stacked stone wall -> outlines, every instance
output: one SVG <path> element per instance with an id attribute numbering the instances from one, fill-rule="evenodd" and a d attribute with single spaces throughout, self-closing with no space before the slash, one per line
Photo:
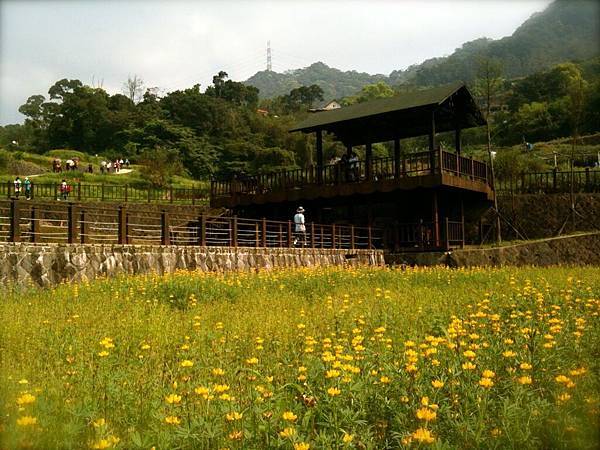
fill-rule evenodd
<path id="1" fill-rule="evenodd" d="M 41 286 L 51 286 L 63 282 L 80 282 L 90 280 L 100 276 L 114 276 L 120 274 L 137 274 L 155 272 L 160 274 L 169 273 L 179 270 L 198 270 L 207 272 L 222 271 L 268 269 L 290 267 L 377 265 L 384 264 L 383 252 L 379 250 L 295 249 L 297 248 L 251 248 L 168 246 L 68 244 L 43 244 L 12 243 L 0 245 L 0 282 L 4 284 L 31 284 Z"/>

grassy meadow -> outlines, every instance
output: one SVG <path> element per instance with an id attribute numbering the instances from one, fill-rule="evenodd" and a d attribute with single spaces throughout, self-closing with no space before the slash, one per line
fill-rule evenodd
<path id="1" fill-rule="evenodd" d="M 332 268 L 222 274 L 180 273 L 162 277 L 154 275 L 101 280 L 81 285 L 61 285 L 51 290 L 7 290 L 0 306 L 0 448 L 244 449 L 499 448 L 597 448 L 599 442 L 600 392 L 600 270 L 592 268 L 504 269 L 446 269 Z"/>

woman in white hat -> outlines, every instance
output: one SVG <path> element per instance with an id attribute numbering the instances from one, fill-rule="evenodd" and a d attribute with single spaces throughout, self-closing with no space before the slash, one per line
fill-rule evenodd
<path id="1" fill-rule="evenodd" d="M 301 205 L 297 210 L 294 216 L 295 231 L 294 246 L 295 246 L 300 242 L 302 243 L 302 247 L 306 245 L 306 230 L 304 213 L 304 209 Z"/>

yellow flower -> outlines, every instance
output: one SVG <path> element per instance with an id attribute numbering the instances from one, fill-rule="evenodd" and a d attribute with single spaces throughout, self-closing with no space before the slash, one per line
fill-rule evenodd
<path id="1" fill-rule="evenodd" d="M 299 442 L 301 443 L 295 443 L 293 448 L 295 449 L 293 450 L 308 450 L 310 449 L 310 445 L 309 444 L 304 442 Z"/>
<path id="2" fill-rule="evenodd" d="M 37 418 L 30 416 L 22 416 L 16 420 L 16 424 L 19 426 L 26 426 L 35 425 L 37 422 Z"/>
<path id="3" fill-rule="evenodd" d="M 196 388 L 195 387 L 194 391 L 196 394 L 202 396 L 206 398 L 207 397 L 209 393 L 209 389 L 205 387 L 200 386 Z"/>
<path id="4" fill-rule="evenodd" d="M 19 397 L 16 402 L 20 406 L 21 406 L 29 404 L 34 403 L 36 399 L 36 397 L 28 393 L 26 393 Z"/>
<path id="5" fill-rule="evenodd" d="M 222 376 L 226 373 L 225 372 L 222 368 L 213 368 L 212 371 L 211 371 L 214 376 Z"/>
<path id="6" fill-rule="evenodd" d="M 175 416 L 168 416 L 164 419 L 167 424 L 176 425 L 180 424 L 181 421 L 179 417 Z"/>
<path id="7" fill-rule="evenodd" d="M 286 438 L 294 436 L 296 434 L 296 430 L 292 427 L 288 427 L 283 430 L 279 432 L 279 436 L 283 438 Z"/>
<path id="8" fill-rule="evenodd" d="M 103 357 L 105 357 L 109 355 L 109 352 L 108 352 L 104 350 L 100 352 L 99 351 L 98 356 Z"/>
<path id="9" fill-rule="evenodd" d="M 190 367 L 191 367 L 195 364 L 190 360 L 183 360 L 180 365 L 185 368 Z"/>
<path id="10" fill-rule="evenodd" d="M 525 363 L 521 363 L 519 367 L 523 370 L 530 370 L 532 369 L 532 365 L 528 363 L 524 362 Z"/>
<path id="11" fill-rule="evenodd" d="M 475 352 L 471 351 L 472 350 L 468 350 L 464 352 L 463 351 L 463 356 L 470 359 L 474 359 L 476 356 Z"/>
<path id="12" fill-rule="evenodd" d="M 567 377 L 564 375 L 560 375 L 554 378 L 557 383 L 567 384 L 571 382 L 571 380 Z"/>
<path id="13" fill-rule="evenodd" d="M 258 364 L 259 360 L 257 359 L 259 358 L 253 357 L 246 359 L 246 363 L 250 365 L 254 365 Z"/>
<path id="14" fill-rule="evenodd" d="M 436 419 L 437 413 L 434 411 L 426 407 L 422 407 L 416 411 L 416 417 L 421 420 L 423 420 L 427 422 L 432 421 Z"/>
<path id="15" fill-rule="evenodd" d="M 515 352 L 511 350 L 507 350 L 502 353 L 503 356 L 507 358 L 513 357 L 517 354 Z"/>
<path id="16" fill-rule="evenodd" d="M 228 438 L 231 440 L 241 440 L 243 437 L 243 432 L 241 431 L 231 431 L 233 432 L 229 433 Z"/>
<path id="17" fill-rule="evenodd" d="M 216 384 L 218 385 L 214 385 L 214 391 L 217 393 L 222 393 L 227 391 L 231 388 L 227 385 L 222 385 Z"/>
<path id="18" fill-rule="evenodd" d="M 434 388 L 442 388 L 444 386 L 444 382 L 440 380 L 433 380 L 431 383 Z"/>
<path id="19" fill-rule="evenodd" d="M 494 384 L 494 383 L 491 378 L 488 378 L 484 377 L 479 380 L 479 385 L 485 388 L 491 388 Z"/>
<path id="20" fill-rule="evenodd" d="M 493 371 L 485 369 L 482 373 L 482 377 L 487 378 L 493 378 L 495 377 L 495 373 Z"/>
<path id="21" fill-rule="evenodd" d="M 98 428 L 103 426 L 106 425 L 106 421 L 104 418 L 100 418 L 98 419 L 92 423 L 94 427 Z"/>
<path id="22" fill-rule="evenodd" d="M 419 428 L 412 434 L 412 438 L 417 441 L 421 443 L 429 444 L 434 442 L 436 440 L 435 439 L 432 433 L 428 430 L 423 428 Z"/>
<path id="23" fill-rule="evenodd" d="M 517 379 L 518 383 L 524 385 L 528 385 L 532 384 L 532 378 L 528 376 L 522 376 Z"/>
<path id="24" fill-rule="evenodd" d="M 325 375 L 326 378 L 332 378 L 339 377 L 340 375 L 340 371 L 333 369 L 332 370 L 328 370 Z"/>
<path id="25" fill-rule="evenodd" d="M 342 392 L 337 388 L 333 387 L 330 387 L 327 391 L 328 394 L 333 397 L 338 395 Z"/>
<path id="26" fill-rule="evenodd" d="M 243 416 L 243 414 L 238 412 L 234 412 L 236 411 L 226 414 L 226 418 L 228 421 L 232 421 L 241 420 Z"/>
<path id="27" fill-rule="evenodd" d="M 354 437 L 354 435 L 345 433 L 342 439 L 345 444 L 347 444 L 353 441 Z"/>
<path id="28" fill-rule="evenodd" d="M 91 445 L 91 448 L 94 449 L 101 449 L 99 450 L 110 448 L 112 444 L 111 443 L 108 439 L 100 439 L 99 441 Z"/>
<path id="29" fill-rule="evenodd" d="M 170 404 L 179 404 L 181 401 L 181 396 L 176 394 L 170 394 L 170 395 L 165 397 L 165 401 Z"/>
<path id="30" fill-rule="evenodd" d="M 382 376 L 380 379 L 380 382 L 383 384 L 387 384 L 391 383 L 391 379 L 390 378 L 386 376 Z"/>
<path id="31" fill-rule="evenodd" d="M 294 413 L 290 411 L 285 411 L 282 416 L 283 420 L 289 421 L 292 422 L 296 421 L 297 417 Z"/>
<path id="32" fill-rule="evenodd" d="M 462 368 L 465 370 L 474 370 L 476 367 L 476 365 L 470 362 L 466 362 L 462 364 Z"/>
<path id="33" fill-rule="evenodd" d="M 557 397 L 559 402 L 564 402 L 568 401 L 571 397 L 571 395 L 567 393 L 562 393 L 564 394 L 561 394 Z"/>
<path id="34" fill-rule="evenodd" d="M 24 384 L 28 384 L 28 380 L 26 379 L 22 379 L 18 381 L 18 383 L 24 385 Z"/>

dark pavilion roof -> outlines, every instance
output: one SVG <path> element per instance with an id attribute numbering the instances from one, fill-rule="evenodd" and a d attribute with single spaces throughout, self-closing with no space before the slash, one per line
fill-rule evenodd
<path id="1" fill-rule="evenodd" d="M 370 142 L 380 142 L 403 138 L 425 135 L 430 132 L 432 125 L 432 112 L 434 112 L 436 132 L 450 131 L 459 128 L 463 129 L 482 125 L 486 123 L 472 95 L 463 82 L 451 84 L 429 89 L 403 93 L 394 97 L 375 100 L 348 106 L 338 109 L 314 113 L 290 130 L 307 133 L 322 130 L 333 134 L 345 144 L 360 145 Z"/>

